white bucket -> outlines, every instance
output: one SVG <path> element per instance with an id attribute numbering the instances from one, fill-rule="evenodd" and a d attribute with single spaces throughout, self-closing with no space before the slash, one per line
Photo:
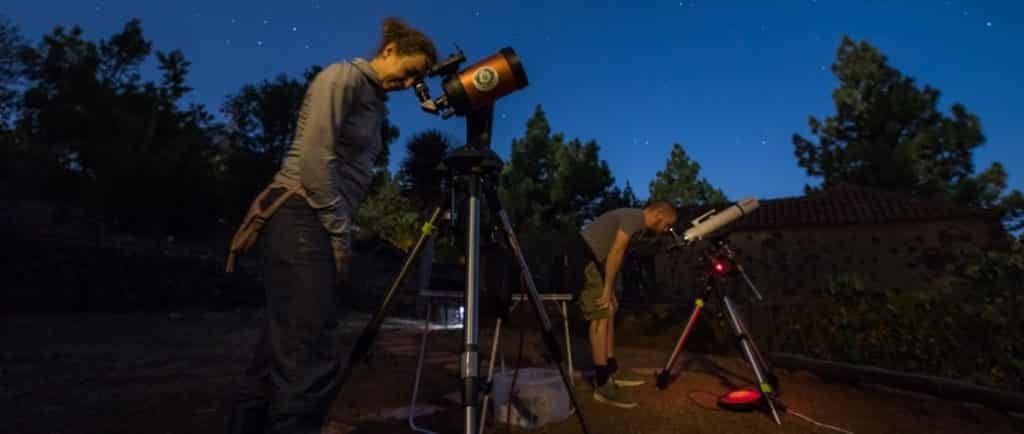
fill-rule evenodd
<path id="1" fill-rule="evenodd" d="M 569 417 L 571 409 L 569 397 L 558 370 L 534 368 L 521 368 L 518 372 L 515 387 L 517 398 L 511 405 L 511 424 L 521 427 L 534 428 L 553 422 L 557 422 Z M 504 372 L 497 373 L 494 378 L 492 392 L 493 412 L 496 422 L 503 424 L 508 423 L 509 408 L 508 404 L 510 388 L 515 370 L 511 369 Z"/>

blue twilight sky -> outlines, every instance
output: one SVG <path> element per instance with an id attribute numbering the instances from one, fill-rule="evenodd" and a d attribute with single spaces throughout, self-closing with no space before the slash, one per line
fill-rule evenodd
<path id="1" fill-rule="evenodd" d="M 997 159 L 1007 167 L 1011 187 L 1024 190 L 1024 130 L 1021 119 L 1024 94 L 1020 81 L 1024 61 L 1018 41 L 1024 41 L 1024 6 L 1018 1 L 895 1 L 855 0 L 729 1 L 563 1 L 533 2 L 258 0 L 239 1 L 55 0 L 7 2 L 0 10 L 20 27 L 24 36 L 36 42 L 56 25 L 80 24 L 91 41 L 111 36 L 131 17 L 138 17 L 155 50 L 182 49 L 193 65 L 188 84 L 194 88 L 190 98 L 217 112 L 227 92 L 284 73 L 297 78 L 306 67 L 370 54 L 378 40 L 381 17 L 397 14 L 433 37 L 443 57 L 461 45 L 470 64 L 509 45 L 521 55 L 531 85 L 496 103 L 493 148 L 506 159 L 512 138 L 524 135 L 525 123 L 537 104 L 542 104 L 553 130 L 574 139 L 597 140 L 619 186 L 629 181 L 641 198 L 646 198 L 648 183 L 665 163 L 673 142 L 679 142 L 702 167 L 702 174 L 734 200 L 747 196 L 766 198 L 799 195 L 809 179 L 793 157 L 792 133 L 808 134 L 807 117 L 832 115 L 831 93 L 837 83 L 829 68 L 842 34 L 872 42 L 888 56 L 891 64 L 919 82 L 941 89 L 943 110 L 958 101 L 980 117 L 988 141 L 975 155 L 978 172 Z M 465 123 L 460 117 L 446 120 L 420 113 L 412 91 L 392 95 L 390 113 L 403 134 L 392 150 L 392 167 L 403 158 L 405 140 L 414 132 L 438 127 L 462 141 Z M 145 79 L 157 80 L 153 55 Z M 441 92 L 435 80 L 430 85 L 435 98 Z"/>

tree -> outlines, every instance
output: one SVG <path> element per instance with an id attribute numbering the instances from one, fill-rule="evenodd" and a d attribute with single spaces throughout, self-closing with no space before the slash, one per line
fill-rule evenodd
<path id="1" fill-rule="evenodd" d="M 607 191 L 614 183 L 608 164 L 599 158 L 599 146 L 594 140 L 583 144 L 577 138 L 567 143 L 553 142 L 554 165 L 553 178 L 550 183 L 549 193 L 551 208 L 547 218 L 558 223 L 559 227 L 567 229 L 578 230 L 584 222 L 596 217 L 595 213 Z"/>
<path id="2" fill-rule="evenodd" d="M 552 182 L 554 169 L 552 160 L 554 143 L 564 140 L 561 134 L 552 135 L 546 116 L 541 106 L 537 105 L 533 115 L 527 122 L 525 135 L 522 139 L 514 138 L 511 144 L 510 156 L 501 174 L 501 183 L 499 193 L 503 205 L 514 224 L 534 228 L 544 227 L 543 215 L 547 213 L 551 206 L 548 185 Z"/>
<path id="3" fill-rule="evenodd" d="M 600 146 L 594 141 L 584 143 L 577 139 L 566 142 L 563 133 L 552 134 L 543 108 L 538 104 L 533 115 L 527 122 L 525 138 L 513 140 L 509 159 L 501 175 L 502 184 L 500 190 L 501 200 L 512 221 L 531 230 L 546 228 L 557 231 L 578 230 L 581 224 L 594 216 L 608 190 L 615 183 L 607 163 L 599 158 Z"/>
<path id="4" fill-rule="evenodd" d="M 598 216 L 609 211 L 620 208 L 639 208 L 643 206 L 642 202 L 636 197 L 630 183 L 627 180 L 626 185 L 623 189 L 619 189 L 618 186 L 613 186 L 604 192 L 599 204 L 595 210 L 593 215 Z"/>
<path id="5" fill-rule="evenodd" d="M 200 232 L 209 227 L 220 211 L 216 178 L 212 141 L 209 133 L 213 119 L 200 104 L 179 109 L 180 99 L 190 90 L 186 83 L 190 63 L 179 50 L 157 52 L 158 66 L 164 77 L 160 84 L 141 81 L 140 67 L 152 50 L 152 43 L 144 38 L 140 20 L 131 19 L 119 33 L 98 42 L 83 40 L 81 27 L 58 27 L 44 37 L 38 48 L 25 51 L 23 56 L 28 86 L 23 96 L 16 128 L 29 164 L 39 169 L 30 185 L 42 185 L 42 198 L 76 201 L 91 207 L 110 223 L 120 222 L 121 229 L 163 236 L 165 230 Z"/>
<path id="6" fill-rule="evenodd" d="M 851 183 L 920 196 L 953 199 L 969 205 L 990 206 L 999 210 L 1010 220 L 1023 212 L 1014 198 L 1020 195 L 1012 191 L 1002 199 L 1005 183 L 997 183 L 1002 167 L 994 165 L 974 178 L 973 151 L 985 142 L 979 118 L 959 103 L 953 103 L 948 116 L 937 108 L 940 91 L 929 86 L 919 87 L 914 80 L 889 65 L 885 56 L 867 41 L 856 42 L 844 35 L 837 52 L 837 59 L 831 68 L 841 84 L 833 93 L 836 114 L 821 121 L 812 116 L 809 120 L 809 127 L 817 143 L 794 133 L 793 141 L 798 162 L 810 176 L 823 178 L 820 186 L 806 186 L 807 191 L 835 186 L 839 183 Z"/>
<path id="7" fill-rule="evenodd" d="M 303 101 L 308 84 L 292 78 L 280 73 L 273 81 L 265 80 L 257 84 L 247 84 L 242 86 L 238 93 L 229 96 L 222 107 L 222 111 L 227 117 L 233 130 L 239 135 L 239 143 L 247 150 L 267 155 L 271 166 L 277 168 L 294 137 L 296 123 Z"/>
<path id="8" fill-rule="evenodd" d="M 664 170 L 657 172 L 655 179 L 649 183 L 649 194 L 650 200 L 667 200 L 677 207 L 688 205 L 703 205 L 728 202 L 726 195 L 720 190 L 714 187 L 704 178 L 699 178 L 700 166 L 696 161 L 692 161 L 680 144 L 674 143 Z"/>
<path id="9" fill-rule="evenodd" d="M 416 242 L 418 235 L 419 214 L 409 199 L 401 195 L 401 186 L 394 177 L 388 176 L 379 188 L 369 194 L 364 203 L 357 212 L 355 222 L 360 228 L 376 235 L 401 249 L 406 251 Z"/>
<path id="10" fill-rule="evenodd" d="M 13 130 L 13 120 L 18 110 L 18 89 L 24 82 L 26 74 L 23 59 L 30 48 L 22 36 L 19 28 L 4 16 L 0 16 L 0 179 L 8 178 L 13 176 L 12 172 L 25 170 L 30 163 L 27 159 L 28 155 L 17 140 Z"/>
<path id="11" fill-rule="evenodd" d="M 40 46 L 24 56 L 30 85 L 23 96 L 23 106 L 17 123 L 18 135 L 24 138 L 45 169 L 43 186 L 46 196 L 67 199 L 83 196 L 100 210 L 106 210 L 105 204 L 120 201 L 115 180 L 135 175 L 140 153 L 138 144 L 152 126 L 152 95 L 139 90 L 136 79 L 139 66 L 149 53 L 150 43 L 143 38 L 139 20 L 129 20 L 120 32 L 98 44 L 82 39 L 82 29 L 76 25 L 68 31 L 57 26 L 51 34 L 44 36 Z"/>
<path id="12" fill-rule="evenodd" d="M 1007 185 L 1007 174 L 1001 163 L 995 161 L 989 168 L 976 176 L 961 178 L 951 189 L 951 196 L 955 201 L 973 207 L 993 210 L 1002 216 L 1004 224 L 1009 231 L 1016 232 L 1024 228 L 1024 195 L 1018 190 L 1014 190 L 1004 195 Z"/>
<path id="13" fill-rule="evenodd" d="M 0 15 L 0 132 L 9 131 L 11 118 L 15 113 L 18 93 L 17 88 L 23 81 L 25 77 L 25 71 L 23 65 L 23 57 L 29 48 L 18 27 L 6 17 Z"/>
<path id="14" fill-rule="evenodd" d="M 424 214 L 439 202 L 444 174 L 438 170 L 438 166 L 442 163 L 453 142 L 452 138 L 448 134 L 436 129 L 431 129 L 412 135 L 406 144 L 406 156 L 401 165 L 398 176 L 402 194 L 406 197 Z"/>

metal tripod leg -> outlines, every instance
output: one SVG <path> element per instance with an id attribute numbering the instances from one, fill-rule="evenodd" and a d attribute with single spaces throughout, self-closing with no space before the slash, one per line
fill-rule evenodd
<path id="1" fill-rule="evenodd" d="M 773 392 L 771 387 L 766 380 L 761 366 L 758 362 L 754 352 L 754 348 L 750 339 L 745 332 L 745 328 L 739 318 L 731 301 L 727 296 L 722 296 L 722 303 L 725 308 L 734 331 L 740 339 L 740 343 L 745 356 L 753 369 L 763 395 L 777 424 L 781 424 L 781 422 L 772 397 Z"/>
<path id="2" fill-rule="evenodd" d="M 366 359 L 370 349 L 382 325 L 392 298 L 421 252 L 428 238 L 433 237 L 433 229 L 441 213 L 441 206 L 437 206 L 433 211 L 429 220 L 423 227 L 423 232 L 412 250 L 407 256 L 406 260 L 371 320 L 367 324 L 354 345 L 347 362 L 338 377 L 337 389 L 339 393 L 351 377 L 354 366 L 359 362 Z"/>
<path id="3" fill-rule="evenodd" d="M 533 278 L 507 214 L 501 205 L 496 191 L 493 186 L 488 185 L 485 189 L 488 203 L 493 213 L 499 217 L 508 241 L 516 257 L 526 284 L 527 294 L 532 303 L 542 327 L 543 337 L 547 350 L 554 360 L 569 396 L 571 405 L 576 409 L 576 414 L 584 434 L 590 434 L 577 399 L 572 378 L 568 378 L 562 363 L 562 354 L 552 329 L 551 323 L 537 289 Z"/>
<path id="4" fill-rule="evenodd" d="M 496 321 L 490 356 L 487 379 L 487 384 L 491 385 L 489 389 L 484 395 L 484 396 L 481 408 L 481 414 L 479 426 L 479 434 L 483 434 L 486 422 L 489 406 L 489 400 L 493 386 L 493 375 L 496 356 L 500 340 L 500 336 L 502 321 L 500 316 Z"/>
<path id="5" fill-rule="evenodd" d="M 479 250 L 480 220 L 480 188 L 481 181 L 475 177 L 469 177 L 469 206 L 467 236 L 468 244 L 466 258 L 467 273 L 464 308 L 465 312 L 463 320 L 464 349 L 460 364 L 463 383 L 464 430 L 465 434 L 476 434 L 479 420 L 478 394 L 479 390 L 479 348 L 478 344 L 479 332 L 478 321 L 479 307 L 478 303 L 479 291 L 479 266 L 480 254 Z"/>
<path id="6" fill-rule="evenodd" d="M 571 387 L 575 388 L 575 382 L 573 361 L 571 348 L 570 347 L 572 343 L 570 333 L 568 314 L 567 304 L 563 299 L 560 303 L 563 320 L 564 337 L 566 346 L 567 358 L 567 365 L 569 376 L 572 380 L 570 383 Z"/>
<path id="7" fill-rule="evenodd" d="M 752 352 L 757 359 L 764 371 L 768 384 L 774 388 L 778 388 L 778 379 L 772 372 L 772 366 L 763 355 L 756 344 L 754 346 L 752 338 L 750 339 Z M 739 324 L 742 328 L 742 336 L 750 336 L 749 330 L 744 322 L 740 321 Z"/>
<path id="8" fill-rule="evenodd" d="M 436 433 L 416 426 L 414 422 L 415 414 L 415 410 L 422 369 L 426 347 L 427 337 L 430 332 L 430 324 L 432 304 L 428 296 L 426 304 L 426 315 L 424 325 L 424 330 L 421 342 L 413 390 L 409 409 L 408 422 L 410 429 L 419 432 L 427 434 L 438 434 Z"/>
<path id="9" fill-rule="evenodd" d="M 697 298 L 695 302 L 695 306 L 686 326 L 679 339 L 673 351 L 667 361 L 663 369 L 657 374 L 656 385 L 659 390 L 664 390 L 667 386 L 671 378 L 671 372 L 676 360 L 695 324 L 698 317 L 704 306 L 704 302 L 702 298 Z"/>

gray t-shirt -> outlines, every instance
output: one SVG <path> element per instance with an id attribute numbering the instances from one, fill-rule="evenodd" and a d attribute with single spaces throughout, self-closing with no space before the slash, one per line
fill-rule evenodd
<path id="1" fill-rule="evenodd" d="M 300 183 L 307 193 L 309 205 L 314 209 L 326 230 L 333 236 L 344 236 L 351 230 L 355 212 L 365 197 L 373 175 L 372 169 L 374 161 L 382 148 L 381 125 L 387 114 L 387 97 L 381 87 L 380 80 L 367 61 L 358 58 L 351 61 L 334 63 L 318 73 L 307 88 L 291 146 L 285 156 L 274 181 L 289 185 Z"/>
<path id="2" fill-rule="evenodd" d="M 601 263 L 605 262 L 614 241 L 617 232 L 620 228 L 631 238 L 646 229 L 644 225 L 643 213 L 641 209 L 631 208 L 620 208 L 605 213 L 583 228 L 581 232 L 582 237 L 592 249 L 596 257 Z"/>

